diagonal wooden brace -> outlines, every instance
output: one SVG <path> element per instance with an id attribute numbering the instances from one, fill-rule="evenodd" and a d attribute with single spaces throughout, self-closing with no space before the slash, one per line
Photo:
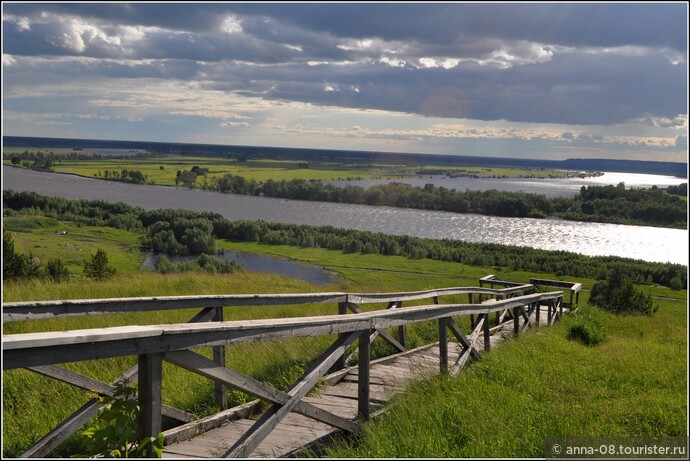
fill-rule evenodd
<path id="1" fill-rule="evenodd" d="M 319 380 L 354 341 L 359 338 L 360 332 L 352 332 L 346 337 L 339 338 L 302 376 L 292 387 L 288 392 L 289 400 L 283 404 L 275 404 L 268 409 L 246 433 L 225 453 L 222 457 L 248 457 L 281 421 L 287 415 L 301 403 L 301 399 L 316 385 Z"/>
<path id="2" fill-rule="evenodd" d="M 177 351 L 164 354 L 164 360 L 215 381 L 224 383 L 249 394 L 272 403 L 283 404 L 289 400 L 289 395 L 250 377 L 228 368 L 219 366 L 209 359 L 191 351 Z M 339 417 L 306 402 L 301 402 L 295 408 L 296 412 L 333 426 L 353 432 L 358 430 L 357 426 L 349 420 Z"/>

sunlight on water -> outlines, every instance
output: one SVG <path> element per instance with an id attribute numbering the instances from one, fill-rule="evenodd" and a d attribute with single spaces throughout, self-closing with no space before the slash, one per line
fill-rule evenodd
<path id="1" fill-rule="evenodd" d="M 551 250 L 565 250 L 590 255 L 611 255 L 658 262 L 688 264 L 688 231 L 684 230 L 568 221 L 548 219 L 504 218 L 443 212 L 287 200 L 225 194 L 200 190 L 189 190 L 158 186 L 138 186 L 66 175 L 43 173 L 14 168 L 5 168 L 3 174 L 3 188 L 21 191 L 34 191 L 46 195 L 55 195 L 72 199 L 100 199 L 115 202 L 123 202 L 146 209 L 175 208 L 217 212 L 232 220 L 260 220 L 298 224 L 327 225 L 399 235 L 407 235 L 438 239 L 446 238 L 477 242 L 499 243 Z"/>

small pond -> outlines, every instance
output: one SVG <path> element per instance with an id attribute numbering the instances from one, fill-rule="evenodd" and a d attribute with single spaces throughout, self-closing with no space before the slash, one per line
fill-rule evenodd
<path id="1" fill-rule="evenodd" d="M 339 282 L 341 279 L 336 275 L 325 270 L 320 266 L 269 256 L 239 252 L 227 251 L 217 256 L 226 261 L 234 261 L 241 265 L 247 270 L 253 272 L 263 272 L 272 273 L 302 280 L 314 285 L 325 285 Z M 142 269 L 154 270 L 158 255 L 153 254 L 149 254 L 141 266 Z M 188 261 L 195 259 L 198 256 L 166 256 L 171 262 Z"/>

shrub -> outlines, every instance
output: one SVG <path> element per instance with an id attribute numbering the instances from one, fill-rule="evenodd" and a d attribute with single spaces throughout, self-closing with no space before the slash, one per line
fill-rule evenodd
<path id="1" fill-rule="evenodd" d="M 669 285 L 671 289 L 677 291 L 682 289 L 682 282 L 678 276 L 674 277 L 669 281 Z"/>
<path id="2" fill-rule="evenodd" d="M 98 415 L 90 425 L 80 434 L 86 438 L 85 446 L 89 456 L 113 458 L 136 457 L 150 457 L 161 458 L 164 439 L 163 433 L 159 433 L 157 437 L 153 437 L 137 440 L 136 429 L 140 408 L 136 399 L 135 390 L 125 384 L 119 384 L 112 396 L 103 396 L 99 398 L 100 402 Z"/>
<path id="3" fill-rule="evenodd" d="M 46 272 L 49 278 L 53 281 L 58 283 L 67 280 L 69 277 L 69 272 L 63 261 L 59 258 L 48 261 L 46 267 Z"/>
<path id="4" fill-rule="evenodd" d="M 630 277 L 624 275 L 622 267 L 615 266 L 608 272 L 606 280 L 599 281 L 593 286 L 589 300 L 589 304 L 595 305 L 604 310 L 618 314 L 638 314 L 653 315 L 659 307 L 653 303 L 651 296 L 646 294 L 634 287 L 633 283 Z"/>
<path id="5" fill-rule="evenodd" d="M 599 344 L 605 340 L 608 335 L 601 317 L 601 313 L 595 309 L 590 309 L 585 311 L 581 310 L 574 315 L 572 322 L 568 329 L 568 333 L 567 338 L 571 340 L 577 340 L 588 346 L 594 346 Z"/>
<path id="6" fill-rule="evenodd" d="M 36 263 L 31 255 L 25 255 L 15 252 L 14 241 L 12 237 L 9 233 L 5 232 L 3 236 L 3 280 L 10 280 L 22 278 L 31 278 L 40 276 L 40 265 Z"/>
<path id="7" fill-rule="evenodd" d="M 108 266 L 108 257 L 104 250 L 98 249 L 96 253 L 92 257 L 90 261 L 84 261 L 84 273 L 87 277 L 102 280 L 109 278 L 115 275 L 116 271 L 114 268 Z"/>

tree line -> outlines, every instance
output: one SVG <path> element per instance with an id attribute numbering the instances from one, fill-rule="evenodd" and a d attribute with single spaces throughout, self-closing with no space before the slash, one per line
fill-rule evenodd
<path id="1" fill-rule="evenodd" d="M 75 221 L 96 226 L 108 226 L 143 233 L 143 245 L 157 252 L 171 254 L 212 254 L 215 249 L 215 239 L 258 242 L 269 245 L 286 245 L 322 248 L 352 253 L 392 255 L 457 262 L 469 265 L 551 273 L 561 276 L 583 277 L 601 279 L 614 267 L 618 267 L 628 277 L 638 283 L 650 283 L 676 288 L 687 288 L 687 266 L 678 264 L 659 263 L 609 256 L 592 257 L 565 251 L 552 251 L 489 243 L 475 243 L 446 239 L 439 240 L 387 234 L 324 226 L 272 223 L 261 221 L 230 221 L 218 213 L 163 209 L 149 211 L 121 203 L 111 203 L 103 201 L 73 200 L 44 196 L 31 192 L 3 191 L 5 214 L 24 213 L 40 214 L 58 219 Z"/>
<path id="2" fill-rule="evenodd" d="M 616 186 L 583 186 L 579 193 L 572 198 L 557 197 L 551 198 L 538 194 L 494 190 L 480 191 L 461 191 L 431 184 L 420 187 L 394 182 L 365 188 L 353 185 L 341 187 L 316 181 L 298 179 L 275 181 L 270 179 L 264 183 L 229 174 L 219 177 L 215 177 L 205 182 L 205 188 L 221 192 L 300 200 L 396 207 L 488 215 L 501 217 L 542 218 L 553 216 L 571 220 L 681 228 L 687 228 L 686 201 L 655 186 L 650 189 L 626 189 L 623 183 Z"/>

